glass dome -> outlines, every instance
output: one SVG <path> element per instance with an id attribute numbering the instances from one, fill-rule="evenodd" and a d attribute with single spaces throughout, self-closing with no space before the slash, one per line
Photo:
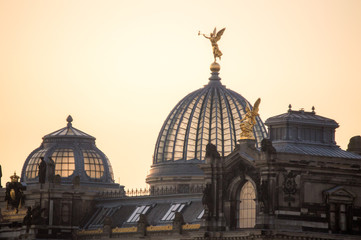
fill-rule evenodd
<path id="1" fill-rule="evenodd" d="M 76 175 L 80 177 L 80 183 L 114 183 L 113 171 L 110 162 L 103 152 L 98 149 L 95 144 L 95 138 L 77 129 L 72 126 L 72 119 L 70 115 L 67 119 L 68 123 L 66 127 L 47 135 L 43 137 L 43 142 L 40 147 L 36 149 L 29 155 L 24 164 L 22 171 L 22 181 L 26 183 L 39 183 L 39 168 L 42 157 L 47 164 L 48 165 L 54 165 L 54 175 L 60 175 L 62 183 L 71 183 Z"/>
<path id="2" fill-rule="evenodd" d="M 160 131 L 155 147 L 153 160 L 153 164 L 157 164 L 175 161 L 203 161 L 205 157 L 206 144 L 210 143 L 214 144 L 221 156 L 226 156 L 233 151 L 237 142 L 240 138 L 240 120 L 245 114 L 246 110 L 246 106 L 252 108 L 251 104 L 243 97 L 239 94 L 229 89 L 222 85 L 218 76 L 218 71 L 213 71 L 209 83 L 202 88 L 189 94 L 180 101 L 169 114 L 164 123 Z M 258 148 L 263 138 L 267 137 L 267 133 L 264 125 L 260 117 L 257 117 L 257 123 L 254 127 L 254 133 L 257 143 Z"/>

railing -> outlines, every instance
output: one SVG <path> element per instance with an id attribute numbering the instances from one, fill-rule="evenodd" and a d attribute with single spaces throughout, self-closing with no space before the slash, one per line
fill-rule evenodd
<path id="1" fill-rule="evenodd" d="M 135 189 L 130 189 L 126 190 L 126 196 L 130 197 L 141 196 L 149 196 L 150 194 L 150 190 L 147 188 L 142 189 L 142 188 L 137 189 L 137 188 Z"/>
<path id="2" fill-rule="evenodd" d="M 100 198 L 118 198 L 125 197 L 126 195 L 124 190 L 122 189 L 118 190 L 113 190 L 101 192 L 99 195 Z"/>
<path id="3" fill-rule="evenodd" d="M 128 189 L 126 192 L 126 196 L 132 197 L 139 196 L 146 196 L 151 195 L 155 196 L 160 195 L 179 194 L 188 193 L 202 193 L 204 189 L 204 186 L 202 185 L 188 186 L 190 185 L 178 185 L 180 186 L 173 187 L 169 187 L 169 186 L 154 188 L 155 187 L 148 189 Z"/>
<path id="4" fill-rule="evenodd" d="M 154 196 L 163 195 L 176 194 L 197 193 L 203 193 L 204 187 L 203 185 L 194 185 L 190 186 L 186 184 L 181 184 L 175 187 L 169 186 L 154 188 L 155 187 L 149 188 L 141 188 L 129 189 L 125 191 L 123 189 L 119 190 L 114 190 L 106 191 L 102 192 L 99 196 L 101 198 L 114 198 L 129 197 L 150 196 L 150 195 Z"/>

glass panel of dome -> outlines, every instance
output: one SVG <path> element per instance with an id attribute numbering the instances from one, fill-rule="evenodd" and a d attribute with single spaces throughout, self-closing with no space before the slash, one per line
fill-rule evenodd
<path id="1" fill-rule="evenodd" d="M 165 161 L 169 161 L 172 160 L 172 153 L 166 152 L 164 155 L 164 157 Z"/>
<path id="2" fill-rule="evenodd" d="M 231 146 L 225 146 L 225 155 L 227 155 L 232 152 L 232 150 Z"/>
<path id="3" fill-rule="evenodd" d="M 187 155 L 187 159 L 185 160 L 191 160 L 195 159 L 195 152 L 188 152 Z"/>
<path id="4" fill-rule="evenodd" d="M 91 178 L 97 178 L 97 179 L 101 178 L 104 174 L 104 169 L 103 162 L 101 157 L 96 151 L 92 150 L 82 150 L 83 154 L 84 164 L 84 168 L 86 172 L 87 175 Z M 110 164 L 109 167 L 110 168 L 111 168 Z"/>
<path id="5" fill-rule="evenodd" d="M 187 151 L 194 152 L 195 150 L 195 145 L 194 141 L 190 141 L 187 147 Z"/>
<path id="6" fill-rule="evenodd" d="M 174 156 L 174 160 L 179 160 L 183 158 L 183 152 L 175 152 Z"/>
<path id="7" fill-rule="evenodd" d="M 164 132 L 161 138 L 161 141 L 164 142 L 166 137 L 166 134 Z"/>
<path id="8" fill-rule="evenodd" d="M 75 135 L 72 129 L 70 128 L 69 127 L 67 135 Z"/>
<path id="9" fill-rule="evenodd" d="M 196 130 L 192 128 L 191 128 L 189 132 L 188 138 L 193 139 L 197 138 L 196 137 Z"/>
<path id="10" fill-rule="evenodd" d="M 176 145 L 175 146 L 174 151 L 183 151 L 183 143 L 182 145 L 183 141 L 182 140 L 178 140 Z"/>
<path id="11" fill-rule="evenodd" d="M 45 153 L 48 150 L 46 149 L 42 149 L 33 154 L 33 155 L 29 161 L 29 162 L 26 168 L 26 174 L 25 174 L 27 179 L 33 179 L 37 177 L 38 176 L 39 166 L 39 165 L 41 161 L 40 157 L 44 157 Z"/>
<path id="12" fill-rule="evenodd" d="M 113 170 L 110 162 L 108 158 L 105 156 L 105 157 L 108 167 L 112 182 L 113 180 L 114 182 L 114 179 Z M 104 171 L 104 168 L 101 169 Z"/>
<path id="13" fill-rule="evenodd" d="M 186 130 L 185 128 L 179 128 L 178 132 L 178 136 L 183 136 L 184 137 Z"/>
<path id="14" fill-rule="evenodd" d="M 58 134 L 62 136 L 66 135 L 66 130 L 65 130 L 61 132 Z"/>
<path id="15" fill-rule="evenodd" d="M 58 174 L 62 177 L 67 177 L 71 175 L 75 169 L 74 158 L 74 154 L 72 149 L 69 149 L 61 148 L 55 150 L 52 155 L 52 159 L 54 160 L 55 164 L 55 172 L 56 176 Z"/>

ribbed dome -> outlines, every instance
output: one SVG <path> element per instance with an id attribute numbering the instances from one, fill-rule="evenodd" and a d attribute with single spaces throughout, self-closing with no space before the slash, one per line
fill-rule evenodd
<path id="1" fill-rule="evenodd" d="M 54 165 L 54 175 L 60 175 L 62 183 L 72 183 L 74 176 L 79 176 L 80 183 L 99 183 L 114 184 L 112 167 L 108 159 L 103 152 L 96 147 L 95 142 L 95 138 L 73 127 L 72 122 L 73 120 L 70 115 L 67 119 L 68 123 L 66 127 L 58 130 L 43 137 L 43 141 L 40 147 L 36 149 L 29 155 L 24 164 L 21 176 L 22 181 L 28 184 L 39 182 L 39 167 L 42 157 L 47 164 L 48 165 Z"/>
<path id="2" fill-rule="evenodd" d="M 240 120 L 245 114 L 246 110 L 246 106 L 253 107 L 245 98 L 221 84 L 217 71 L 213 71 L 209 83 L 202 88 L 189 94 L 180 101 L 169 114 L 161 129 L 155 146 L 155 150 L 153 160 L 153 164 L 168 163 L 172 161 L 191 161 L 189 162 L 204 161 L 206 146 L 209 143 L 215 144 L 221 156 L 226 156 L 234 150 L 236 144 L 240 137 Z M 262 139 L 268 136 L 261 118 L 257 117 L 257 123 L 254 127 L 254 132 L 258 147 Z"/>

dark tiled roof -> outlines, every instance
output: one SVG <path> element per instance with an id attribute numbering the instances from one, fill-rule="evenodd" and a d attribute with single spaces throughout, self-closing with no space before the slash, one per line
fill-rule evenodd
<path id="1" fill-rule="evenodd" d="M 337 146 L 326 146 L 318 145 L 306 144 L 284 143 L 275 143 L 273 144 L 277 151 L 278 152 L 290 153 L 306 155 L 320 156 L 331 157 L 341 158 L 356 159 L 361 159 L 361 155 L 346 151 L 343 150 Z"/>
<path id="2" fill-rule="evenodd" d="M 203 210 L 203 206 L 201 200 L 201 194 L 198 198 L 193 196 L 188 198 L 185 196 L 181 197 L 174 195 L 175 196 L 164 199 L 151 197 L 138 197 L 113 200 L 99 202 L 94 212 L 87 223 L 84 224 L 82 228 L 87 229 L 94 229 L 102 227 L 105 217 L 107 216 L 112 218 L 112 227 L 129 227 L 136 226 L 138 223 L 127 223 L 127 221 L 138 206 L 147 205 L 151 206 L 150 210 L 146 213 L 148 224 L 155 226 L 172 224 L 172 221 L 162 221 L 163 216 L 167 213 L 173 203 L 186 203 L 186 206 L 182 210 L 183 217 L 185 222 L 190 224 L 199 223 L 201 219 L 196 219 Z"/>
<path id="3" fill-rule="evenodd" d="M 278 115 L 267 119 L 265 123 L 267 125 L 274 123 L 291 122 L 317 124 L 321 124 L 327 126 L 338 127 L 338 126 L 337 122 L 332 119 L 331 119 L 317 115 L 313 112 L 307 112 L 302 110 L 298 111 L 294 111 L 290 110 L 289 111 L 283 114 Z"/>

